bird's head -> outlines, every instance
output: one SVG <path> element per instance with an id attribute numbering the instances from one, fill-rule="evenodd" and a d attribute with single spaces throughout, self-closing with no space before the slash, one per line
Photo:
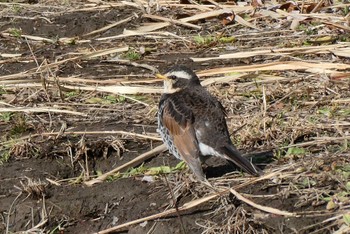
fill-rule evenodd
<path id="1" fill-rule="evenodd" d="M 181 90 L 189 86 L 201 85 L 200 84 L 200 82 L 196 74 L 189 68 L 185 66 L 181 66 L 177 65 L 169 69 L 164 75 L 159 74 L 155 75 L 159 78 L 164 80 L 164 93 L 173 93 Z"/>

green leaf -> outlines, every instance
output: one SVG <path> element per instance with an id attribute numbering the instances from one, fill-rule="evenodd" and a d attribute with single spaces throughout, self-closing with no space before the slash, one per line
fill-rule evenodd
<path id="1" fill-rule="evenodd" d="M 1 114 L 0 115 L 0 120 L 4 121 L 5 122 L 9 122 L 11 118 L 12 114 L 12 112 L 5 112 Z"/>
<path id="2" fill-rule="evenodd" d="M 15 37 L 20 38 L 22 34 L 22 33 L 21 29 L 13 28 L 9 28 L 8 30 L 11 35 Z"/>
<path id="3" fill-rule="evenodd" d="M 326 208 L 327 210 L 331 210 L 336 208 L 337 206 L 338 205 L 334 203 L 333 199 L 332 199 L 327 203 Z"/>
<path id="4" fill-rule="evenodd" d="M 343 116 L 349 116 L 350 114 L 350 109 L 342 109 L 338 111 L 339 114 Z"/>
<path id="5" fill-rule="evenodd" d="M 296 147 L 292 147 L 290 148 L 289 148 L 286 154 L 287 155 L 304 155 L 306 154 L 306 150 L 303 148 Z"/>
<path id="6" fill-rule="evenodd" d="M 125 58 L 133 61 L 134 60 L 139 60 L 141 58 L 141 54 L 134 49 L 130 49 L 128 52 L 124 53 L 123 57 Z"/>
<path id="7" fill-rule="evenodd" d="M 196 44 L 201 45 L 207 45 L 214 41 L 215 38 L 210 36 L 203 37 L 201 36 L 194 36 L 194 38 L 193 39 Z"/>
<path id="8" fill-rule="evenodd" d="M 349 193 L 350 189 L 350 182 L 347 182 L 345 186 L 346 189 Z"/>
<path id="9" fill-rule="evenodd" d="M 350 172 L 350 164 L 347 164 L 343 165 L 343 166 L 341 170 L 345 172 Z"/>
<path id="10" fill-rule="evenodd" d="M 186 168 L 186 163 L 183 161 L 180 162 L 176 165 L 174 169 L 177 170 L 184 170 L 182 169 Z"/>
<path id="11" fill-rule="evenodd" d="M 230 37 L 221 37 L 219 38 L 219 42 L 224 43 L 230 43 L 235 42 L 236 38 L 232 36 Z"/>
<path id="12" fill-rule="evenodd" d="M 169 173 L 171 172 L 171 168 L 168 166 L 161 166 L 159 167 L 152 167 L 148 169 L 148 173 L 146 174 L 156 175 L 164 173 Z"/>
<path id="13" fill-rule="evenodd" d="M 322 114 L 329 117 L 331 116 L 331 110 L 327 108 L 322 108 L 324 109 L 319 109 L 317 112 L 320 114 Z"/>
<path id="14" fill-rule="evenodd" d="M 75 97 L 79 95 L 79 93 L 75 91 L 73 91 L 65 93 L 65 96 L 68 97 Z"/>
<path id="15" fill-rule="evenodd" d="M 343 219 L 346 224 L 346 225 L 350 226 L 350 213 L 345 214 L 343 215 Z"/>
<path id="16" fill-rule="evenodd" d="M 103 174 L 102 171 L 98 170 L 96 172 L 97 176 L 101 176 Z"/>
<path id="17" fill-rule="evenodd" d="M 113 95 L 108 95 L 104 97 L 105 101 L 109 104 L 115 104 L 117 102 L 117 98 Z"/>
<path id="18" fill-rule="evenodd" d="M 91 104 L 99 104 L 104 102 L 105 101 L 101 98 L 97 97 L 91 97 L 93 98 L 86 99 L 85 102 Z"/>
<path id="19" fill-rule="evenodd" d="M 304 178 L 301 184 L 305 187 L 311 187 L 316 185 L 317 184 L 315 180 L 312 180 L 308 178 Z"/>

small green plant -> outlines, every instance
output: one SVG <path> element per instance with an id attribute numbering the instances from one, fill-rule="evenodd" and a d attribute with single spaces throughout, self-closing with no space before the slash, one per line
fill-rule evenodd
<path id="1" fill-rule="evenodd" d="M 345 34 L 343 35 L 339 35 L 339 41 L 344 42 L 350 42 L 350 35 L 349 34 Z"/>
<path id="2" fill-rule="evenodd" d="M 236 38 L 232 36 L 228 37 L 221 37 L 219 38 L 219 42 L 224 44 L 231 43 L 235 42 L 236 40 Z"/>
<path id="3" fill-rule="evenodd" d="M 349 193 L 345 191 L 341 191 L 341 192 L 335 194 L 331 196 L 327 196 L 322 198 L 324 199 L 322 200 L 327 201 L 326 209 L 329 210 L 335 209 L 335 208 L 339 207 L 339 204 L 342 203 L 348 202 L 349 198 Z"/>
<path id="4" fill-rule="evenodd" d="M 342 116 L 350 116 L 350 109 L 342 109 L 338 111 L 338 115 L 339 114 Z"/>
<path id="5" fill-rule="evenodd" d="M 235 146 L 239 148 L 242 144 L 242 140 L 240 136 L 241 135 L 236 135 L 233 139 L 231 136 L 231 139 Z"/>
<path id="6" fill-rule="evenodd" d="M 108 95 L 104 97 L 105 103 L 106 104 L 113 104 L 118 103 L 125 102 L 126 98 L 123 96 Z"/>
<path id="7" fill-rule="evenodd" d="M 145 164 L 141 164 L 139 167 L 131 168 L 128 169 L 127 172 L 123 173 L 119 176 L 126 178 L 139 175 L 144 174 L 147 170 L 147 168 L 143 165 Z"/>
<path id="8" fill-rule="evenodd" d="M 5 89 L 4 88 L 0 86 L 0 95 L 5 94 L 7 93 Z"/>
<path id="9" fill-rule="evenodd" d="M 318 183 L 314 180 L 311 180 L 311 179 L 307 177 L 303 179 L 300 184 L 301 186 L 301 187 L 305 188 L 309 188 L 313 187 Z"/>
<path id="10" fill-rule="evenodd" d="M 85 100 L 86 103 L 93 104 L 103 104 L 105 100 L 101 99 L 103 98 L 97 97 L 91 97 L 93 98 L 89 98 Z"/>
<path id="11" fill-rule="evenodd" d="M 302 156 L 307 154 L 309 152 L 303 148 L 295 147 L 291 147 L 286 150 L 287 149 L 283 149 L 286 148 L 289 144 L 290 146 L 290 142 L 285 141 L 280 147 L 280 149 L 275 150 L 273 153 L 274 157 L 278 160 L 283 159 L 281 158 L 288 156 L 286 157 L 295 156 Z"/>
<path id="12" fill-rule="evenodd" d="M 303 42 L 304 47 L 305 46 L 309 46 L 313 44 L 309 41 L 307 40 L 306 40 L 304 41 Z"/>
<path id="13" fill-rule="evenodd" d="M 336 167 L 335 171 L 341 175 L 341 176 L 344 180 L 348 180 L 350 177 L 350 164 L 346 164 L 341 166 Z"/>
<path id="14" fill-rule="evenodd" d="M 0 116 L 0 121 L 4 121 L 6 123 L 10 121 L 11 120 L 11 116 L 14 114 L 11 112 L 3 112 L 5 113 L 1 113 Z"/>
<path id="15" fill-rule="evenodd" d="M 348 181 L 347 183 L 346 181 L 345 188 L 347 191 L 348 192 L 350 192 L 350 182 Z"/>
<path id="16" fill-rule="evenodd" d="M 345 214 L 343 215 L 343 219 L 344 223 L 348 226 L 350 226 L 350 213 Z"/>
<path id="17" fill-rule="evenodd" d="M 304 24 L 299 24 L 299 27 L 298 25 L 297 30 L 301 31 L 305 31 L 309 28 Z"/>
<path id="18" fill-rule="evenodd" d="M 104 97 L 104 99 L 106 102 L 106 104 L 113 104 L 117 103 L 117 97 L 113 95 L 108 95 Z"/>
<path id="19" fill-rule="evenodd" d="M 300 24 L 297 28 L 296 30 L 298 31 L 302 31 L 305 32 L 306 35 L 315 35 L 317 32 L 318 31 L 309 27 L 307 26 L 309 25 L 304 24 Z"/>
<path id="20" fill-rule="evenodd" d="M 12 10 L 15 14 L 19 14 L 21 12 L 22 8 L 19 4 L 13 4 L 12 6 Z"/>
<path id="21" fill-rule="evenodd" d="M 76 45 L 78 40 L 77 38 L 72 38 L 63 42 L 67 45 Z"/>
<path id="22" fill-rule="evenodd" d="M 215 39 L 214 37 L 210 36 L 204 36 L 204 37 L 199 35 L 198 36 L 194 36 L 193 41 L 194 39 L 194 41 L 197 45 L 202 46 L 208 45 L 214 41 Z"/>
<path id="23" fill-rule="evenodd" d="M 14 28 L 10 28 L 9 30 L 9 34 L 14 37 L 19 38 L 21 37 L 22 33 L 21 29 Z"/>
<path id="24" fill-rule="evenodd" d="M 299 156 L 304 155 L 306 154 L 306 150 L 303 148 L 296 147 L 292 147 L 288 149 L 286 155 L 289 156 L 293 155 L 294 156 Z"/>
<path id="25" fill-rule="evenodd" d="M 128 52 L 125 53 L 123 57 L 129 60 L 135 61 L 133 60 L 139 60 L 141 58 L 141 54 L 134 49 L 129 49 Z"/>
<path id="26" fill-rule="evenodd" d="M 22 123 L 19 123 L 15 125 L 14 126 L 11 130 L 10 133 L 12 136 L 17 136 L 23 133 L 27 130 L 25 123 L 21 122 Z"/>
<path id="27" fill-rule="evenodd" d="M 2 165 L 7 162 L 8 162 L 10 157 L 10 153 L 9 149 L 4 149 L 2 152 L 0 149 L 0 156 L 1 154 L 0 159 L 0 165 Z"/>
<path id="28" fill-rule="evenodd" d="M 27 131 L 28 130 L 28 126 L 26 122 L 25 116 L 22 114 L 16 114 L 11 117 L 11 119 L 13 123 L 12 127 L 10 131 L 10 135 L 13 136 L 18 136 Z"/>
<path id="29" fill-rule="evenodd" d="M 11 157 L 19 158 L 26 157 L 37 157 L 40 153 L 40 149 L 30 142 L 28 141 L 19 141 L 14 139 L 8 140 L 7 141 L 6 137 L 1 137 L 0 142 L 5 142 L 4 145 L 0 146 L 0 165 L 2 165 L 7 162 L 8 162 Z"/>
<path id="30" fill-rule="evenodd" d="M 332 110 L 328 109 L 330 108 L 325 107 L 323 108 L 321 108 L 317 110 L 317 113 L 320 114 L 324 115 L 328 117 L 331 117 L 332 115 Z"/>
<path id="31" fill-rule="evenodd" d="M 320 121 L 318 116 L 310 115 L 312 116 L 307 117 L 307 120 L 311 123 L 316 124 L 320 122 L 318 121 Z"/>
<path id="32" fill-rule="evenodd" d="M 285 151 L 281 149 L 278 149 L 273 152 L 274 157 L 278 160 L 282 159 L 285 154 Z"/>
<path id="33" fill-rule="evenodd" d="M 79 95 L 79 92 L 75 91 L 69 91 L 71 92 L 67 92 L 63 95 L 65 95 L 65 97 L 70 98 L 71 97 L 75 97 Z"/>

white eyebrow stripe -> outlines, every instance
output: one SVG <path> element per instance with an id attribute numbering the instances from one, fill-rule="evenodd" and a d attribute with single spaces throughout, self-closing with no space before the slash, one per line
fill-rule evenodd
<path id="1" fill-rule="evenodd" d="M 177 78 L 190 79 L 191 79 L 191 75 L 184 71 L 172 71 L 168 73 L 167 72 L 166 76 L 176 76 Z"/>

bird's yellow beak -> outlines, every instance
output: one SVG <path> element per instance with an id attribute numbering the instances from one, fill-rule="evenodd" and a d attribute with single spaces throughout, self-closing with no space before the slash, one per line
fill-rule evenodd
<path id="1" fill-rule="evenodd" d="M 156 77 L 160 79 L 167 80 L 169 80 L 169 78 L 164 75 L 158 73 L 157 75 L 156 73 Z"/>

